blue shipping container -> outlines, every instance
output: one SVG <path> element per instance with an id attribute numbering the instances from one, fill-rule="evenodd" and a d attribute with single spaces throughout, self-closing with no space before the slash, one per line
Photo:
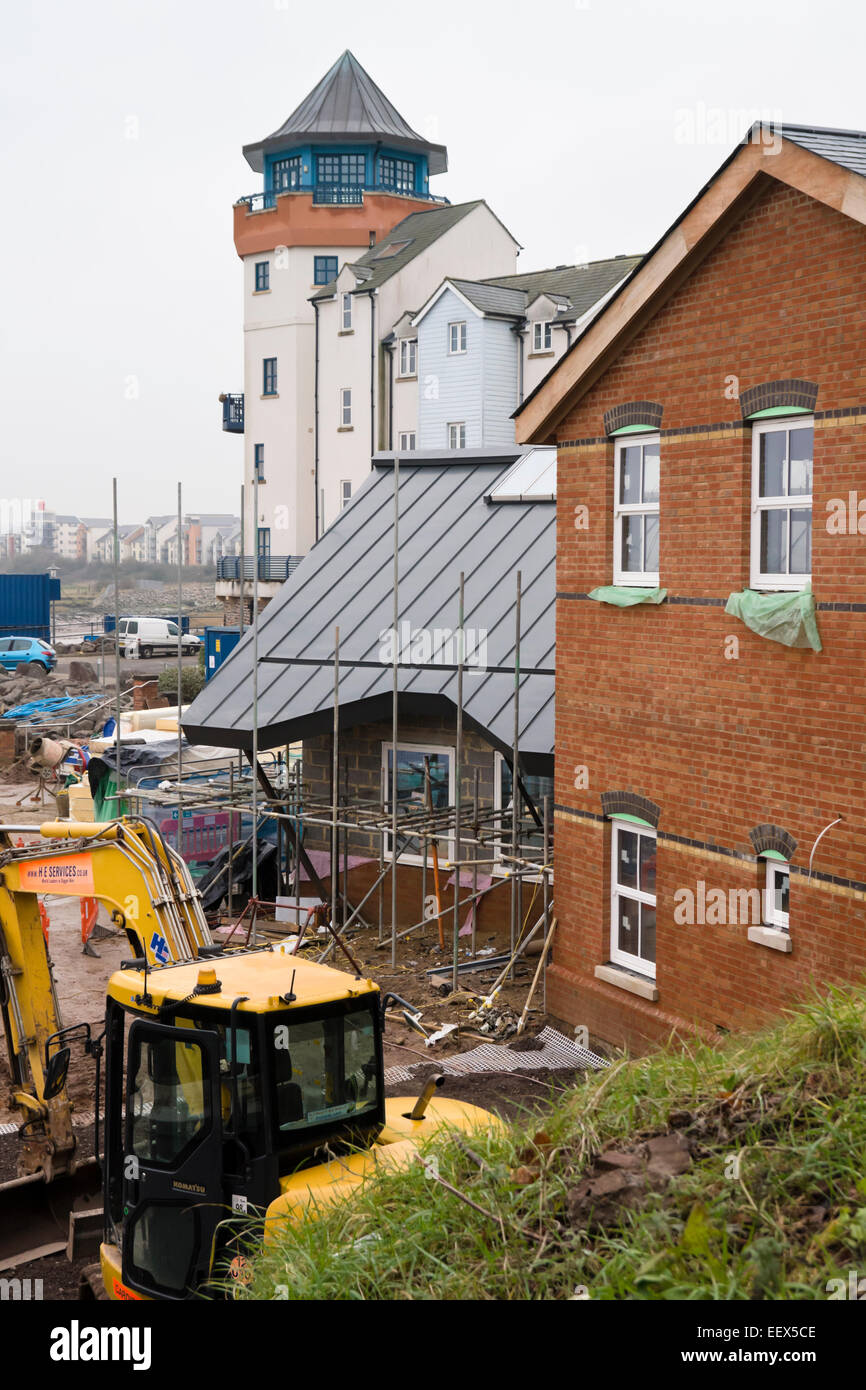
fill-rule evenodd
<path id="1" fill-rule="evenodd" d="M 21 635 L 51 642 L 51 601 L 60 598 L 60 581 L 51 577 L 48 573 L 34 574 L 0 574 L 0 636 Z"/>
<path id="2" fill-rule="evenodd" d="M 205 627 L 204 632 L 205 654 L 205 680 L 209 680 L 222 663 L 234 649 L 240 639 L 240 630 L 238 626 L 232 627 Z"/>

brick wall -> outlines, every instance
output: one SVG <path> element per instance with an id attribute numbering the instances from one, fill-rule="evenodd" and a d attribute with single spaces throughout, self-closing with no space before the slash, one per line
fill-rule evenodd
<path id="1" fill-rule="evenodd" d="M 748 1027 L 807 991 L 810 981 L 848 981 L 866 971 L 866 837 L 864 833 L 864 660 L 866 607 L 866 536 L 829 534 L 827 502 L 856 490 L 866 499 L 866 303 L 862 278 L 866 229 L 804 195 L 768 180 L 760 198 L 610 366 L 559 425 L 557 668 L 557 912 L 562 926 L 548 991 L 554 1013 L 609 1040 L 642 1048 L 677 1030 Z M 749 587 L 751 429 L 743 423 L 736 391 L 789 376 L 816 382 L 812 581 L 816 602 L 844 605 L 817 613 L 824 652 L 790 649 L 759 637 L 723 612 L 729 593 Z M 670 594 L 666 604 L 620 610 L 579 597 L 612 579 L 614 446 L 602 437 L 604 411 L 633 399 L 662 403 L 660 582 Z M 622 788 L 649 797 L 661 806 L 657 863 L 657 1004 L 593 978 L 594 968 L 608 960 L 610 929 L 610 825 L 601 818 L 601 793 Z M 749 943 L 746 926 L 679 926 L 673 921 L 673 893 L 700 880 L 723 889 L 757 886 L 761 872 L 748 831 L 767 821 L 786 828 L 797 841 L 791 873 L 791 955 Z M 845 819 L 820 842 L 809 882 L 808 855 L 819 832 L 840 813 Z M 577 506 L 588 507 L 588 529 L 574 529 Z"/>

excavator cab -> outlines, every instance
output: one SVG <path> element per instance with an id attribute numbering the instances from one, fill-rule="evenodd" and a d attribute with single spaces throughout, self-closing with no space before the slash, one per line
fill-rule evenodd
<path id="1" fill-rule="evenodd" d="M 260 980 L 272 991 L 283 973 L 278 953 L 255 947 L 195 965 L 169 966 L 148 972 L 146 992 L 143 972 L 124 969 L 111 978 L 106 1023 L 105 1242 L 103 1246 L 103 1280 L 113 1297 L 184 1299 L 199 1291 L 218 1292 L 231 1260 L 249 1237 L 286 1180 L 338 1155 L 371 1148 L 385 1122 L 380 1004 L 377 986 L 330 969 L 298 961 L 285 995 L 257 997 Z"/>

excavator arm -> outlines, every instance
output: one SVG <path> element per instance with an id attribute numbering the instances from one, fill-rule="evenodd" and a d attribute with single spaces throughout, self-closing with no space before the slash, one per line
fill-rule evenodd
<path id="1" fill-rule="evenodd" d="M 39 894 L 96 898 L 107 907 L 115 924 L 125 929 L 134 956 L 153 965 L 196 960 L 213 941 L 186 863 L 167 845 L 157 829 L 142 818 L 107 823 L 46 822 L 39 826 L 0 827 L 0 1006 L 13 1083 L 12 1101 L 23 1117 L 19 1164 L 22 1175 L 42 1171 L 47 1179 L 74 1168 L 75 1141 L 71 1121 L 71 1105 L 65 1085 L 53 1099 L 46 1095 L 47 1044 L 64 1028 L 39 912 Z M 12 844 L 12 833 L 39 837 L 25 845 Z"/>

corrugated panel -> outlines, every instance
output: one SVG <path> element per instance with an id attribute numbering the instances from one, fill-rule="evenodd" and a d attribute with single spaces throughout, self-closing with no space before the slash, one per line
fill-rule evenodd
<path id="1" fill-rule="evenodd" d="M 0 636 L 17 635 L 50 640 L 50 601 L 52 594 L 52 580 L 47 573 L 37 574 L 12 574 L 0 575 Z"/>
<path id="2" fill-rule="evenodd" d="M 554 732 L 555 574 L 555 508 L 541 503 L 489 504 L 483 499 L 515 457 L 504 460 L 400 464 L 400 619 L 411 631 L 456 629 L 459 572 L 465 575 L 465 628 L 486 633 L 486 670 L 467 670 L 464 680 L 464 715 L 504 750 L 512 746 L 515 572 L 522 572 L 520 745 L 523 755 L 552 756 Z M 262 614 L 259 627 L 258 718 L 260 747 L 268 747 L 330 729 L 332 720 L 334 627 L 340 625 L 341 657 L 370 664 L 343 668 L 339 687 L 343 726 L 388 716 L 391 706 L 392 670 L 381 649 L 392 622 L 393 468 L 381 464 Z M 252 631 L 247 631 L 229 663 L 219 670 L 194 702 L 183 722 L 189 737 L 227 746 L 250 747 L 252 731 Z M 433 663 L 420 670 L 401 665 L 397 679 L 404 712 L 443 712 L 443 701 L 456 705 L 456 674 Z M 312 664 L 271 664 L 266 657 L 305 659 Z"/>

